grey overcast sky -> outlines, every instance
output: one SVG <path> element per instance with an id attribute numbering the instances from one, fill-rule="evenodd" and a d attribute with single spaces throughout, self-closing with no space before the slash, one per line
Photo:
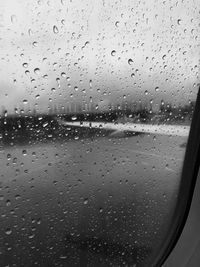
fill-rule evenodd
<path id="1" fill-rule="evenodd" d="M 123 0 L 119 1 L 107 0 L 40 0 L 36 1 L 30 0 L 0 0 L 0 107 L 4 106 L 9 112 L 13 112 L 14 107 L 27 108 L 32 108 L 36 105 L 38 111 L 47 111 L 48 106 L 56 105 L 65 105 L 69 102 L 88 102 L 91 98 L 94 104 L 99 104 L 99 108 L 103 109 L 110 102 L 115 104 L 126 100 L 147 102 L 152 99 L 154 107 L 159 105 L 161 98 L 174 104 L 185 103 L 196 98 L 199 69 L 199 31 L 200 15 L 199 8 L 200 0 L 173 0 L 169 1 L 151 0 L 142 1 L 134 0 Z"/>

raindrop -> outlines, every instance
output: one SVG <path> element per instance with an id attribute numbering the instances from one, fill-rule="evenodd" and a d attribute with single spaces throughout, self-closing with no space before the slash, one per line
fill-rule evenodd
<path id="1" fill-rule="evenodd" d="M 23 150 L 22 153 L 25 157 L 27 155 L 27 151 L 25 150 Z"/>
<path id="2" fill-rule="evenodd" d="M 73 115 L 75 116 L 73 116 L 70 118 L 74 121 L 77 120 L 77 116 Z"/>
<path id="3" fill-rule="evenodd" d="M 155 91 L 158 92 L 159 91 L 159 87 L 155 87 Z"/>
<path id="4" fill-rule="evenodd" d="M 28 102 L 28 100 L 24 99 L 23 102 L 25 104 L 29 103 Z"/>
<path id="5" fill-rule="evenodd" d="M 178 25 L 182 24 L 181 23 L 181 19 L 178 19 L 177 22 Z"/>
<path id="6" fill-rule="evenodd" d="M 27 76 L 30 74 L 29 70 L 26 70 L 25 73 Z"/>
<path id="7" fill-rule="evenodd" d="M 17 18 L 16 15 L 11 15 L 11 21 L 13 24 L 17 22 Z"/>
<path id="8" fill-rule="evenodd" d="M 28 33 L 30 37 L 33 33 L 31 29 L 29 29 L 28 32 Z"/>
<path id="9" fill-rule="evenodd" d="M 7 228 L 5 232 L 7 235 L 10 235 L 12 232 L 11 228 Z"/>
<path id="10" fill-rule="evenodd" d="M 28 66 L 28 63 L 24 63 L 21 65 L 25 68 L 29 67 Z"/>
<path id="11" fill-rule="evenodd" d="M 74 88 L 75 91 L 78 91 L 78 87 L 76 85 Z"/>
<path id="12" fill-rule="evenodd" d="M 6 206 L 10 206 L 11 205 L 11 201 L 8 199 L 6 202 Z"/>
<path id="13" fill-rule="evenodd" d="M 59 88 L 60 88 L 60 78 L 56 78 L 56 81 Z"/>
<path id="14" fill-rule="evenodd" d="M 16 196 L 15 194 L 15 199 L 18 200 L 22 197 L 18 194 Z"/>
<path id="15" fill-rule="evenodd" d="M 128 60 L 128 64 L 131 65 L 132 65 L 133 61 L 131 58 Z"/>
<path id="16" fill-rule="evenodd" d="M 112 56 L 115 56 L 116 55 L 116 51 L 114 50 L 112 50 L 111 53 Z"/>
<path id="17" fill-rule="evenodd" d="M 119 21 L 116 21 L 115 24 L 116 27 L 120 26 L 119 25 Z"/>
<path id="18" fill-rule="evenodd" d="M 35 68 L 34 71 L 34 73 L 38 75 L 40 73 L 40 69 L 39 68 Z"/>
<path id="19" fill-rule="evenodd" d="M 146 89 L 145 91 L 145 95 L 148 95 L 148 91 Z"/>
<path id="20" fill-rule="evenodd" d="M 53 27 L 53 32 L 56 34 L 59 32 L 57 26 L 55 24 Z"/>
<path id="21" fill-rule="evenodd" d="M 37 45 L 39 44 L 35 41 L 31 44 L 35 47 L 39 46 Z"/>
<path id="22" fill-rule="evenodd" d="M 83 205 L 87 205 L 88 203 L 88 198 L 85 198 L 83 203 L 85 204 Z"/>
<path id="23" fill-rule="evenodd" d="M 43 123 L 42 127 L 43 126 L 44 129 L 47 125 L 48 127 L 48 122 L 44 123 Z"/>
<path id="24" fill-rule="evenodd" d="M 66 77 L 66 73 L 64 72 L 62 72 L 61 75 L 61 77 L 65 78 Z"/>
<path id="25" fill-rule="evenodd" d="M 6 109 L 4 112 L 4 117 L 7 117 L 8 113 Z"/>
<path id="26" fill-rule="evenodd" d="M 62 259 L 67 259 L 69 257 L 61 255 L 59 258 Z"/>

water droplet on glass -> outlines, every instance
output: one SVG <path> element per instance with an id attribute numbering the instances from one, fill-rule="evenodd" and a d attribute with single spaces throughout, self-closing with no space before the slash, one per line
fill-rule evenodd
<path id="1" fill-rule="evenodd" d="M 115 24 L 116 27 L 120 26 L 119 25 L 119 21 L 116 21 Z"/>
<path id="2" fill-rule="evenodd" d="M 28 66 L 28 63 L 24 63 L 21 65 L 25 68 L 29 67 Z"/>
<path id="3" fill-rule="evenodd" d="M 159 91 L 159 87 L 155 87 L 155 91 L 158 92 Z"/>
<path id="4" fill-rule="evenodd" d="M 61 22 L 64 26 L 65 23 L 65 20 L 63 19 L 62 18 Z"/>
<path id="5" fill-rule="evenodd" d="M 38 75 L 40 73 L 40 69 L 39 68 L 35 68 L 34 71 L 34 73 Z"/>
<path id="6" fill-rule="evenodd" d="M 83 203 L 85 204 L 83 205 L 87 205 L 88 203 L 88 198 L 85 198 Z"/>
<path id="7" fill-rule="evenodd" d="M 56 34 L 59 32 L 57 26 L 55 24 L 53 27 L 53 32 Z"/>
<path id="8" fill-rule="evenodd" d="M 74 121 L 77 120 L 77 116 L 73 115 L 75 116 L 73 116 L 70 118 Z"/>
<path id="9" fill-rule="evenodd" d="M 11 228 L 7 228 L 5 232 L 7 235 L 10 235 L 12 232 Z"/>
<path id="10" fill-rule="evenodd" d="M 39 46 L 37 45 L 39 44 L 35 41 L 31 44 L 35 47 Z"/>
<path id="11" fill-rule="evenodd" d="M 25 73 L 27 76 L 30 74 L 29 70 L 26 70 Z"/>
<path id="12" fill-rule="evenodd" d="M 28 102 L 25 98 L 23 101 L 24 104 L 27 104 Z"/>
<path id="13" fill-rule="evenodd" d="M 111 53 L 112 56 L 115 56 L 116 55 L 116 51 L 114 50 L 112 50 Z"/>
<path id="14" fill-rule="evenodd" d="M 48 127 L 48 122 L 44 123 L 43 124 L 44 129 L 47 125 Z"/>
<path id="15" fill-rule="evenodd" d="M 17 18 L 16 15 L 11 15 L 11 21 L 13 24 L 17 22 Z"/>
<path id="16" fill-rule="evenodd" d="M 133 61 L 130 57 L 130 59 L 128 59 L 128 63 L 130 66 L 133 62 Z"/>
<path id="17" fill-rule="evenodd" d="M 56 78 L 56 81 L 59 88 L 60 88 L 60 78 Z"/>
<path id="18" fill-rule="evenodd" d="M 178 19 L 177 22 L 179 26 L 181 23 L 181 19 Z"/>
<path id="19" fill-rule="evenodd" d="M 27 155 L 27 151 L 25 150 L 23 150 L 22 153 L 25 157 Z"/>
<path id="20" fill-rule="evenodd" d="M 61 77 L 65 78 L 66 77 L 66 73 L 64 72 L 62 72 L 61 75 Z"/>
<path id="21" fill-rule="evenodd" d="M 28 32 L 28 33 L 30 37 L 33 33 L 31 29 L 29 29 Z"/>
<path id="22" fill-rule="evenodd" d="M 8 199 L 6 202 L 6 206 L 10 206 L 11 205 L 11 201 Z"/>
<path id="23" fill-rule="evenodd" d="M 90 89 L 92 86 L 92 80 L 90 80 L 89 83 Z"/>
<path id="24" fill-rule="evenodd" d="M 16 196 L 15 194 L 15 199 L 18 200 L 22 197 L 18 194 Z"/>

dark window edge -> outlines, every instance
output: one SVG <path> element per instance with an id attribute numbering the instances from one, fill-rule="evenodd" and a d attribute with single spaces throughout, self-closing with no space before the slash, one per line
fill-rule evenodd
<path id="1" fill-rule="evenodd" d="M 152 263 L 148 266 L 158 267 L 162 266 L 176 245 L 180 237 L 187 220 L 189 213 L 191 205 L 198 174 L 200 162 L 200 87 L 199 87 L 193 116 L 192 120 L 184 159 L 179 190 L 178 193 L 177 201 L 167 235 L 166 235 L 158 253 L 152 257 Z"/>

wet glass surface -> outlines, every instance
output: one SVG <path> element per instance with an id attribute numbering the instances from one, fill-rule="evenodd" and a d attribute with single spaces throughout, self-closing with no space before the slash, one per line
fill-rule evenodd
<path id="1" fill-rule="evenodd" d="M 64 133 L 75 131 L 77 135 L 69 137 L 63 137 L 55 136 L 56 141 L 40 139 L 41 141 L 24 138 L 24 142 L 11 145 L 2 144 L 0 153 L 1 161 L 1 218 L 2 262 L 25 266 L 39 265 L 46 266 L 75 266 L 131 266 L 142 263 L 159 245 L 167 228 L 175 202 L 185 148 L 180 146 L 188 139 L 183 137 L 138 133 L 134 136 L 114 136 L 108 131 L 97 129 L 76 128 L 62 131 Z"/>
<path id="2" fill-rule="evenodd" d="M 123 266 L 133 267 L 148 266 L 164 241 L 168 232 L 177 198 L 184 155 L 198 88 L 198 32 L 199 14 L 196 2 L 182 1 L 116 1 L 40 0 L 34 2 L 30 0 L 0 1 L 0 263 L 2 267 L 26 267 L 39 266 L 43 267 L 68 266 L 92 267 Z"/>

